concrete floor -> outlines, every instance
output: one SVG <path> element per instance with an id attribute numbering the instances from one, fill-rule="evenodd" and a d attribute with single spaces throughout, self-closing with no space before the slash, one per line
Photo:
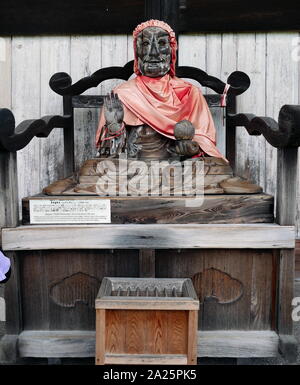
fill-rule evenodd
<path id="1" fill-rule="evenodd" d="M 265 359 L 260 358 L 254 359 L 241 359 L 221 358 L 217 359 L 211 358 L 203 358 L 198 360 L 198 365 L 300 365 L 300 321 L 294 323 L 294 333 L 298 341 L 298 358 L 296 363 L 291 364 L 286 361 L 282 357 Z M 94 365 L 94 359 L 62 359 L 60 364 L 67 365 Z M 57 359 L 49 362 L 45 359 L 25 359 L 17 363 L 20 364 L 38 365 L 49 364 L 58 364 Z M 295 283 L 295 297 L 300 297 L 300 278 Z M 0 320 L 0 338 L 5 332 L 5 323 Z M 0 296 L 3 296 L 3 286 L 0 285 Z"/>

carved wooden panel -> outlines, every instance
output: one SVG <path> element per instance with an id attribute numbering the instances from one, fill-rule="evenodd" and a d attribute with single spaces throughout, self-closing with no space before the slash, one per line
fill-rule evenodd
<path id="1" fill-rule="evenodd" d="M 75 307 L 78 302 L 82 303 L 92 308 L 94 308 L 95 299 L 97 295 L 100 285 L 100 280 L 86 273 L 78 272 L 62 279 L 58 281 L 50 286 L 50 298 L 58 305 L 64 307 Z"/>
<path id="2" fill-rule="evenodd" d="M 277 256 L 270 250 L 245 250 L 223 249 L 216 250 L 210 249 L 184 249 L 180 250 L 156 250 L 156 277 L 192 278 L 201 303 L 198 317 L 200 330 L 269 330 L 274 327 L 275 311 L 274 305 L 277 264 Z"/>
<path id="3" fill-rule="evenodd" d="M 223 304 L 229 304 L 239 300 L 243 294 L 243 286 L 242 282 L 221 270 L 212 267 L 201 272 L 196 273 L 192 278 L 193 283 L 197 294 L 201 303 L 210 298 L 217 300 L 218 303 Z"/>
<path id="4" fill-rule="evenodd" d="M 47 250 L 43 251 L 27 251 L 18 253 L 21 263 L 23 319 L 24 330 L 95 330 L 95 313 L 94 302 L 101 284 L 103 277 L 139 277 L 139 259 L 138 250 Z"/>

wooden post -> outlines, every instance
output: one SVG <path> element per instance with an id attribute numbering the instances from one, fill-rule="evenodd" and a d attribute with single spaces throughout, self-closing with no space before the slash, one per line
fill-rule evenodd
<path id="1" fill-rule="evenodd" d="M 155 276 L 155 249 L 140 249 L 139 252 L 139 277 L 144 278 L 154 278 Z"/>
<path id="2" fill-rule="evenodd" d="M 106 332 L 105 328 L 106 320 L 106 310 L 101 309 L 97 309 L 96 312 L 96 331 L 97 335 L 96 340 L 96 360 L 95 364 L 98 365 L 104 365 L 105 361 L 105 338 Z"/>
<path id="3" fill-rule="evenodd" d="M 234 172 L 235 172 L 236 162 L 236 126 L 229 122 L 231 121 L 226 117 L 226 158 L 228 159 L 231 166 Z M 226 115 L 231 114 L 235 114 L 236 112 L 236 96 L 232 95 L 228 95 L 227 100 Z"/>
<path id="4" fill-rule="evenodd" d="M 13 153 L 4 151 L 0 151 L 0 227 L 16 227 L 18 223 L 18 196 L 17 173 L 17 160 L 16 153 Z"/>
<path id="5" fill-rule="evenodd" d="M 66 95 L 68 96 L 63 96 L 63 111 L 64 115 L 71 115 L 72 119 L 69 125 L 63 129 L 64 135 L 64 176 L 67 177 L 72 175 L 74 171 L 74 167 L 75 163 L 74 158 L 74 111 L 72 105 L 72 96 Z"/>
<path id="6" fill-rule="evenodd" d="M 187 364 L 190 365 L 197 365 L 197 340 L 198 318 L 198 311 L 192 310 L 190 310 L 188 316 L 188 345 L 187 360 Z"/>
<path id="7" fill-rule="evenodd" d="M 6 335 L 1 339 L 0 348 L 0 356 L 2 361 L 12 363 L 16 361 L 17 355 L 17 339 L 22 327 L 22 316 L 21 307 L 19 271 L 19 261 L 15 252 L 7 252 L 6 256 L 11 258 L 11 268 L 12 272 L 10 278 L 5 285 L 5 289 L 4 293 L 6 304 Z M 18 224 L 18 195 L 17 172 L 17 158 L 15 152 L 0 151 L 0 232 L 2 227 L 16 227 Z M 1 236 L 0 238 L 0 246 L 1 244 Z"/>
<path id="8" fill-rule="evenodd" d="M 148 19 L 156 19 L 164 21 L 169 24 L 178 36 L 179 22 L 179 0 L 145 0 L 145 17 L 148 21 Z"/>
<path id="9" fill-rule="evenodd" d="M 277 330 L 280 338 L 279 347 L 282 354 L 290 361 L 294 361 L 297 356 L 297 342 L 293 334 L 293 322 L 291 317 L 292 311 L 292 300 L 294 296 L 294 281 L 295 249 L 281 249 L 279 253 L 278 272 L 277 303 Z M 295 225 L 296 206 L 297 172 L 298 149 L 297 147 L 278 148 L 277 177 L 277 191 L 276 222 L 281 225 Z"/>

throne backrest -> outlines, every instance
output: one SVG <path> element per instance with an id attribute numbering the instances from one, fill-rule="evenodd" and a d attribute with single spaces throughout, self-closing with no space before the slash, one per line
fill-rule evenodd
<path id="1" fill-rule="evenodd" d="M 82 95 L 85 91 L 98 86 L 104 81 L 113 79 L 128 80 L 133 74 L 133 61 L 129 61 L 124 67 L 111 67 L 100 69 L 90 76 L 83 78 L 73 84 L 70 76 L 65 73 L 58 73 L 52 76 L 49 83 L 51 88 L 57 93 L 63 96 L 64 100 L 64 114 L 73 116 L 74 125 L 73 128 L 73 139 L 69 131 L 65 132 L 65 160 L 73 156 L 76 171 L 84 161 L 96 156 L 95 137 L 100 114 L 104 99 L 104 95 Z M 229 136 L 231 131 L 228 128 L 227 119 L 228 112 L 235 112 L 235 96 L 245 91 L 250 86 L 250 81 L 247 75 L 239 71 L 234 72 L 228 77 L 227 82 L 230 86 L 228 93 L 227 106 L 221 103 L 224 98 L 224 91 L 227 84 L 195 67 L 180 66 L 176 68 L 176 76 L 186 79 L 187 81 L 198 82 L 198 85 L 204 87 L 202 91 L 205 97 L 213 117 L 216 128 L 217 142 L 217 146 L 221 152 L 226 156 L 235 149 L 228 149 L 228 143 L 233 143 Z M 205 89 L 209 89 L 215 92 L 214 94 L 206 94 Z M 72 151 L 74 154 L 66 153 Z"/>

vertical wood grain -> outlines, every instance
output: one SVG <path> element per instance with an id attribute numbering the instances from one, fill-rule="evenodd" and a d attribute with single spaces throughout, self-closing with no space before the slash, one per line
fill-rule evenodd
<path id="1" fill-rule="evenodd" d="M 275 315 L 273 314 L 272 303 L 275 299 L 272 295 L 275 295 L 274 290 L 276 290 L 276 285 L 272 278 L 272 272 L 275 267 L 275 263 L 268 253 L 264 253 L 260 255 L 253 254 L 252 272 L 251 293 L 250 321 L 255 330 L 267 330 L 272 328 L 272 320 Z M 265 290 L 261 290 L 263 286 Z"/>
<path id="2" fill-rule="evenodd" d="M 41 74 L 41 48 L 40 37 L 13 37 L 12 42 L 12 109 L 15 116 L 16 124 L 19 124 L 22 120 L 39 118 L 41 114 L 40 102 Z M 34 138 L 26 147 L 17 153 L 18 168 L 19 198 L 26 196 L 35 194 L 41 191 L 40 176 L 40 139 Z"/>
<path id="3" fill-rule="evenodd" d="M 278 286 L 277 309 L 277 328 L 278 334 L 283 335 L 293 335 L 293 321 L 291 316 L 292 312 L 292 300 L 294 296 L 294 281 L 295 249 L 283 249 L 279 251 L 279 263 Z"/>
<path id="4" fill-rule="evenodd" d="M 41 89 L 40 110 L 41 116 L 48 115 L 63 115 L 63 98 L 52 91 L 49 86 L 49 80 L 54 73 L 59 72 L 63 72 L 70 73 L 70 38 L 58 36 L 50 37 L 45 36 L 41 40 Z M 57 128 L 52 131 L 48 138 L 39 140 L 40 152 L 40 166 L 39 170 L 40 176 L 40 184 L 41 188 L 45 187 L 54 181 L 63 178 L 64 151 L 63 133 L 63 129 Z"/>
<path id="5" fill-rule="evenodd" d="M 0 37 L 0 108 L 11 108 L 11 37 Z"/>
<path id="6" fill-rule="evenodd" d="M 266 35 L 262 33 L 260 34 L 238 34 L 237 59 L 237 67 L 239 71 L 243 71 L 250 77 L 251 85 L 248 90 L 237 98 L 237 110 L 243 112 L 249 112 L 259 116 L 265 116 L 265 101 L 266 53 Z M 265 165 L 266 161 L 265 156 L 265 139 L 261 136 L 251 136 L 246 132 L 245 128 L 237 128 L 236 137 L 236 173 L 240 176 L 244 177 L 264 187 L 265 175 Z"/>
<path id="7" fill-rule="evenodd" d="M 181 66 L 193 66 L 202 70 L 206 71 L 206 34 L 189 34 L 187 35 L 180 35 L 178 43 L 178 64 Z M 198 82 L 188 78 L 188 81 L 197 86 L 201 88 L 202 93 L 206 94 L 206 88 L 201 86 L 200 86 Z"/>
<path id="8" fill-rule="evenodd" d="M 298 147 L 298 164 L 297 185 L 297 198 L 296 217 L 295 221 L 296 229 L 296 236 L 299 240 L 300 236 L 300 150 Z M 294 44 L 294 49 L 296 48 L 297 52 L 298 68 L 298 83 L 300 86 L 300 31 L 293 40 Z M 298 105 L 300 105 L 300 91 L 298 94 Z M 295 45 L 296 42 L 296 47 Z"/>
<path id="9" fill-rule="evenodd" d="M 127 35 L 102 35 L 102 68 L 113 66 L 123 66 L 127 63 L 128 55 L 128 39 Z M 123 82 L 122 80 L 107 80 L 101 84 L 101 94 L 104 95 L 117 85 Z"/>
<path id="10" fill-rule="evenodd" d="M 128 35 L 127 38 L 127 61 L 133 60 L 134 58 L 133 40 L 133 36 L 132 35 Z"/>
<path id="11" fill-rule="evenodd" d="M 224 80 L 221 73 L 222 61 L 222 34 L 207 34 L 206 41 L 206 69 L 207 73 L 213 76 Z M 208 88 L 206 88 L 207 94 L 213 94 L 216 92 Z"/>
<path id="12" fill-rule="evenodd" d="M 194 310 L 195 311 L 189 311 L 188 320 L 188 345 L 187 360 L 187 364 L 190 365 L 196 365 L 197 363 L 197 330 L 198 316 L 198 312 Z"/>
<path id="13" fill-rule="evenodd" d="M 106 311 L 101 309 L 97 309 L 96 314 L 96 365 L 104 365 L 105 361 L 105 327 L 106 323 L 105 316 Z"/>
<path id="14" fill-rule="evenodd" d="M 106 339 L 105 348 L 107 353 L 125 353 L 125 344 L 126 328 L 125 330 L 126 322 L 126 312 L 122 310 L 117 311 L 113 310 L 106 310 Z"/>
<path id="15" fill-rule="evenodd" d="M 155 276 L 155 249 L 140 249 L 139 252 L 139 276 L 145 278 L 154 278 Z"/>
<path id="16" fill-rule="evenodd" d="M 10 252 L 5 254 L 10 258 L 11 264 L 11 269 L 12 273 L 10 278 L 5 285 L 5 290 L 4 295 L 6 304 L 6 334 L 10 334 L 15 335 L 19 334 L 23 328 L 23 320 L 21 288 L 20 269 L 20 258 L 16 252 Z"/>
<path id="17" fill-rule="evenodd" d="M 292 44 L 293 39 L 299 35 L 296 33 L 267 33 L 267 40 L 266 73 L 266 115 L 278 120 L 278 114 L 281 107 L 285 104 L 297 104 L 299 99 L 299 74 L 298 63 L 292 59 L 292 51 L 294 47 Z M 266 168 L 265 191 L 271 194 L 275 194 L 276 186 L 277 150 L 266 142 Z"/>
<path id="18" fill-rule="evenodd" d="M 146 323 L 147 312 L 139 312 L 132 310 L 125 310 L 126 314 L 126 322 L 125 326 L 126 330 L 125 339 L 125 353 L 130 354 L 140 354 L 144 352 L 145 336 L 148 332 L 147 328 L 143 327 Z"/>
<path id="19" fill-rule="evenodd" d="M 179 39 L 178 46 L 178 62 L 180 66 L 193 66 L 201 69 L 202 70 L 206 71 L 206 34 L 188 34 L 186 35 L 180 35 L 178 41 Z"/>
<path id="20" fill-rule="evenodd" d="M 74 82 L 76 82 L 82 78 L 90 75 L 102 67 L 102 36 L 71 36 L 71 76 Z M 74 150 L 75 154 L 75 170 L 78 170 L 85 160 L 96 156 L 95 137 L 99 119 L 99 109 L 88 109 L 75 109 L 74 114 L 74 138 L 75 146 Z M 84 94 L 95 95 L 101 94 L 101 87 L 97 87 L 86 91 Z"/>
<path id="21" fill-rule="evenodd" d="M 0 152 L 0 249 L 2 244 L 1 237 L 1 227 L 16 227 L 19 218 L 18 211 L 18 185 L 17 162 L 17 153 Z M 22 313 L 20 293 L 19 266 L 19 261 L 15 253 L 5 253 L 11 260 L 12 273 L 10 278 L 4 288 L 4 298 L 0 297 L 0 321 L 6 321 L 6 333 L 14 334 L 18 334 L 22 327 Z M 11 84 L 12 60 L 11 56 L 12 48 L 11 37 L 0 37 L 0 108 L 12 109 L 12 93 Z M 4 306 L 7 302 L 10 306 Z"/>
<path id="22" fill-rule="evenodd" d="M 188 354 L 189 338 L 189 326 L 195 327 L 194 332 L 194 340 L 197 346 L 197 339 L 196 335 L 197 327 L 197 323 L 194 325 L 187 324 L 190 322 L 189 315 L 190 311 L 168 311 L 168 323 L 166 329 L 167 334 L 168 332 L 168 353 Z M 197 313 L 197 311 L 194 312 Z"/>
<path id="23" fill-rule="evenodd" d="M 277 150 L 278 154 L 277 169 L 277 193 L 276 216 L 276 222 L 281 225 L 294 225 L 295 220 L 297 188 L 296 184 L 298 157 L 298 148 L 283 148 Z M 281 249 L 279 256 L 279 266 L 278 289 L 277 307 L 278 311 L 277 326 L 279 334 L 286 335 L 293 335 L 293 324 L 291 316 L 292 310 L 292 300 L 294 296 L 294 280 L 295 258 L 295 249 Z"/>

